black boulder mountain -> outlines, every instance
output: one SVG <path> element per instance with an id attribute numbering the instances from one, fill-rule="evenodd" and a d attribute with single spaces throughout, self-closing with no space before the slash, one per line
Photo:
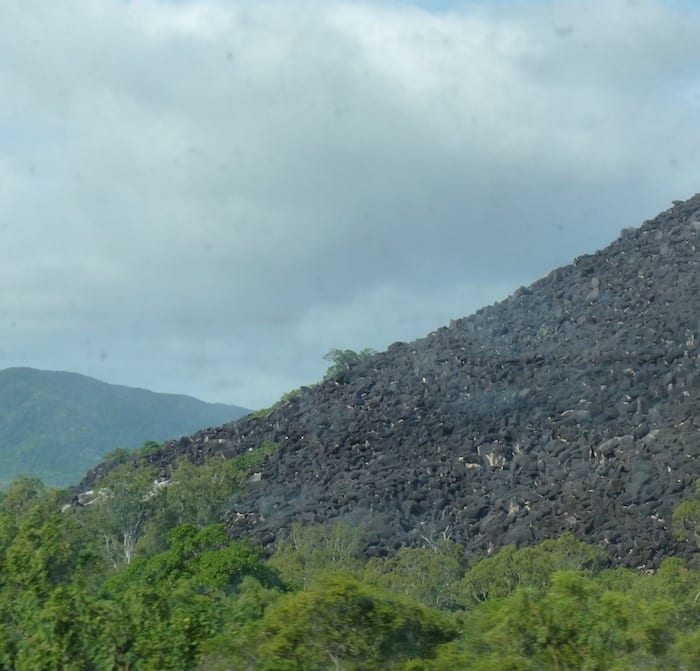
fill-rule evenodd
<path id="1" fill-rule="evenodd" d="M 173 442 L 147 458 L 162 466 L 164 478 L 177 457 L 185 454 L 195 462 L 213 454 L 237 455 L 270 440 L 280 445 L 227 515 L 232 535 L 271 545 L 295 522 L 317 524 L 342 519 L 364 523 L 369 532 L 368 552 L 390 553 L 403 544 L 418 544 L 445 536 L 462 543 L 470 552 L 487 553 L 507 544 L 524 545 L 571 531 L 580 538 L 603 545 L 627 566 L 654 567 L 668 554 L 691 552 L 674 541 L 670 528 L 673 509 L 690 494 L 699 475 L 700 433 L 700 194 L 677 204 L 637 229 L 625 229 L 619 239 L 602 251 L 581 257 L 500 302 L 411 343 L 397 343 L 314 388 L 304 388 L 265 417 L 253 416 Z"/>

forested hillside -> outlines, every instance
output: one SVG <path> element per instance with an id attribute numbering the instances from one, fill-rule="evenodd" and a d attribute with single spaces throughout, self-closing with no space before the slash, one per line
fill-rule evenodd
<path id="1" fill-rule="evenodd" d="M 295 524 L 271 556 L 244 540 L 232 541 L 218 520 L 229 498 L 247 489 L 260 463 L 276 446 L 264 445 L 259 450 L 224 463 L 215 458 L 199 467 L 180 461 L 168 486 L 154 487 L 155 471 L 124 463 L 100 480 L 91 501 L 82 506 L 69 505 L 70 493 L 47 490 L 35 479 L 17 479 L 0 499 L 0 668 L 7 671 L 119 670 L 146 671 L 232 671 L 472 671 L 642 671 L 696 671 L 700 652 L 700 573 L 696 562 L 667 557 L 655 573 L 620 568 L 603 549 L 579 541 L 569 534 L 526 549 L 509 546 L 487 558 L 467 554 L 461 546 L 443 538 L 425 539 L 421 546 L 400 548 L 392 557 L 366 557 L 367 530 L 360 526 L 304 527 Z M 674 530 L 695 543 L 700 532 L 700 491 L 677 511 Z"/>
<path id="2" fill-rule="evenodd" d="M 181 436 L 206 426 L 215 426 L 238 418 L 248 412 L 243 408 L 221 404 L 209 404 L 184 395 L 160 394 L 141 389 L 109 384 L 74 373 L 36 370 L 29 368 L 10 368 L 0 371 L 0 487 L 7 485 L 15 475 L 23 473 L 42 478 L 45 483 L 57 486 L 75 484 L 91 466 L 116 449 L 136 449 L 146 441 L 160 441 Z"/>

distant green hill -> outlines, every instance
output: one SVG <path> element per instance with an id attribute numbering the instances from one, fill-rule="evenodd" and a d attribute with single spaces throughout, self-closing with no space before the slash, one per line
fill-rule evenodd
<path id="1" fill-rule="evenodd" d="M 17 474 L 25 474 L 38 477 L 51 486 L 64 486 L 77 483 L 86 471 L 98 463 L 104 455 L 118 448 L 138 448 L 147 440 L 162 441 L 235 420 L 250 411 L 238 406 L 206 403 L 188 396 L 156 393 L 147 390 L 109 384 L 76 373 L 45 371 L 28 368 L 11 368 L 0 371 L 0 489 L 4 488 Z"/>

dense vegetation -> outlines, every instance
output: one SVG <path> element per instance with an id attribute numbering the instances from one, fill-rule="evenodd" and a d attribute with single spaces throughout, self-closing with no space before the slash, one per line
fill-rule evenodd
<path id="1" fill-rule="evenodd" d="M 8 486 L 14 476 L 27 472 L 54 486 L 74 484 L 109 452 L 119 448 L 134 449 L 147 440 L 165 440 L 187 434 L 206 426 L 215 426 L 239 418 L 248 411 L 236 406 L 205 403 L 189 396 L 155 393 L 145 390 L 109 384 L 74 373 L 36 370 L 29 368 L 11 368 L 0 371 L 0 488 Z"/>
<path id="2" fill-rule="evenodd" d="M 232 541 L 218 520 L 275 445 L 268 443 L 233 460 L 211 460 L 198 468 L 183 460 L 167 484 L 155 486 L 156 473 L 126 462 L 101 480 L 88 506 L 67 506 L 71 493 L 47 489 L 38 479 L 18 478 L 0 497 L 0 669 L 5 671 L 80 670 L 199 670 L 304 671 L 324 670 L 453 671 L 457 669 L 512 671 L 697 670 L 700 657 L 700 570 L 669 557 L 653 576 L 614 567 L 605 553 L 568 535 L 530 548 L 509 547 L 488 558 L 466 557 L 461 547 L 444 538 L 425 538 L 425 547 L 400 549 L 393 557 L 364 557 L 363 529 L 340 524 L 330 529 L 296 527 L 271 557 L 243 541 Z M 678 510 L 678 533 L 697 534 L 700 517 L 700 496 Z"/>

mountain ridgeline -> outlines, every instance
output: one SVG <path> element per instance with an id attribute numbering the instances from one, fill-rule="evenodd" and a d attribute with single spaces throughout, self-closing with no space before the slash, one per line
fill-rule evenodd
<path id="1" fill-rule="evenodd" d="M 48 371 L 25 368 L 11 368 L 0 371 L 0 488 L 5 487 L 17 474 L 26 473 L 40 478 L 50 485 L 63 486 L 74 483 L 93 465 L 108 453 L 120 448 L 135 449 L 148 440 L 161 441 L 183 435 L 205 426 L 213 426 L 239 418 L 248 411 L 237 406 L 207 403 L 184 395 L 160 394 L 141 389 L 109 384 L 75 373 Z"/>
<path id="2" fill-rule="evenodd" d="M 295 522 L 311 525 L 340 521 L 361 524 L 367 533 L 367 553 L 380 556 L 393 553 L 402 545 L 419 545 L 446 538 L 459 542 L 472 554 L 492 553 L 504 545 L 524 546 L 568 532 L 602 547 L 626 566 L 654 568 L 669 554 L 689 554 L 692 546 L 676 540 L 671 532 L 672 510 L 691 495 L 700 471 L 700 194 L 674 206 L 637 229 L 625 229 L 619 239 L 601 251 L 581 257 L 500 302 L 411 343 L 395 343 L 384 352 L 365 358 L 316 386 L 299 390 L 269 410 L 171 442 L 139 458 L 158 466 L 165 480 L 183 455 L 195 464 L 217 455 L 230 458 L 265 444 L 276 444 L 243 493 L 230 503 L 226 519 L 231 536 L 273 546 Z M 107 462 L 87 475 L 79 489 L 86 490 L 112 466 Z"/>

